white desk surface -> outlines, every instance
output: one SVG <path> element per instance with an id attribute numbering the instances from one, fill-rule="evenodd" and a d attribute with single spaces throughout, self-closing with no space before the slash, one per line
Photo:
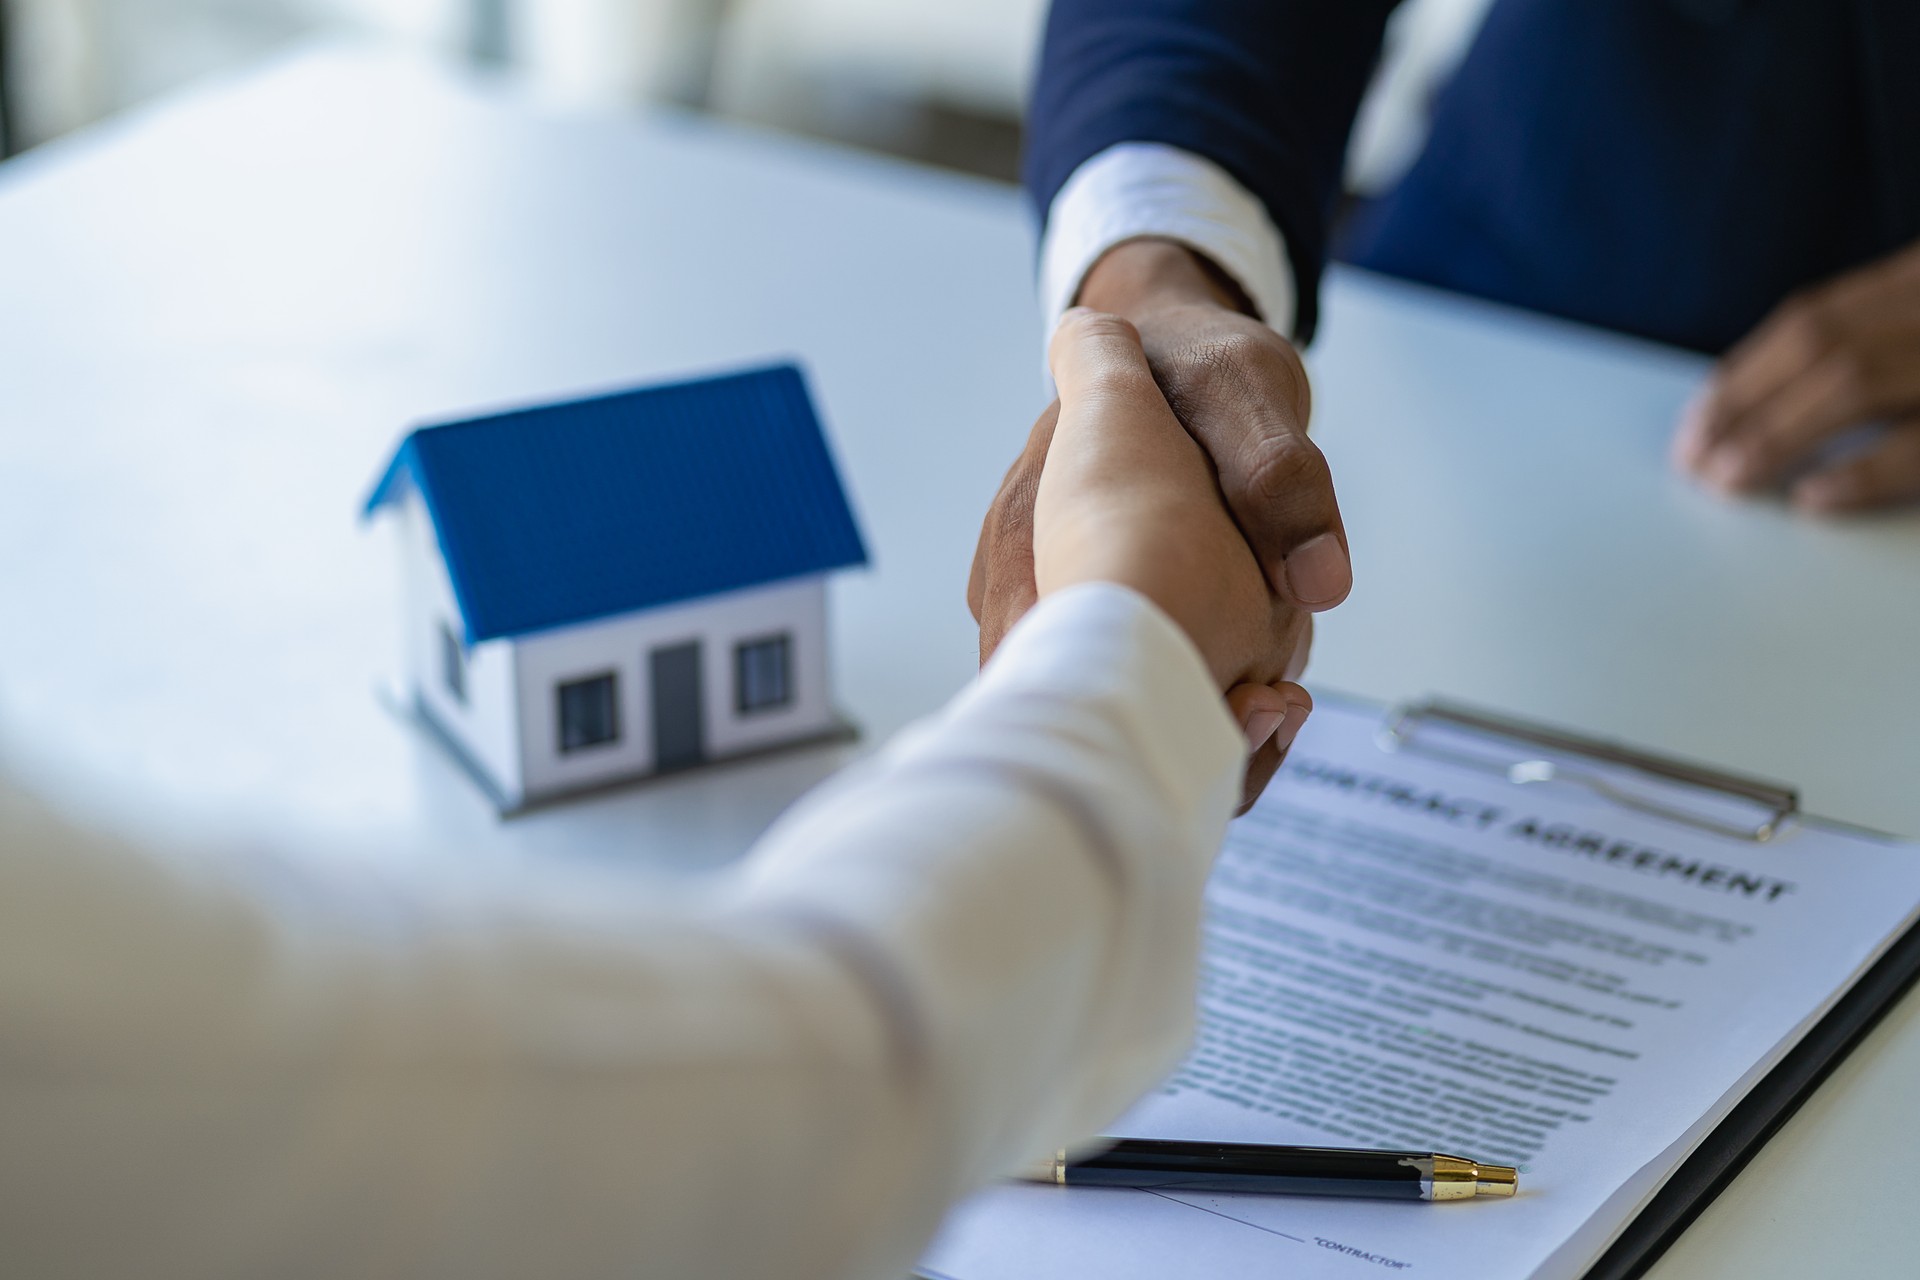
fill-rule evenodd
<path id="1" fill-rule="evenodd" d="M 499 869 L 557 857 L 665 875 L 735 857 L 783 806 L 859 748 L 826 748 L 706 771 L 498 823 L 463 777 L 382 709 L 375 695 L 397 652 L 397 575 L 387 537 L 355 525 L 356 504 L 410 421 L 791 354 L 809 366 L 876 565 L 836 584 L 832 619 L 839 698 L 874 740 L 938 704 L 970 676 L 975 642 L 962 594 L 978 519 L 1043 400 L 1027 221 L 1018 195 L 1000 187 L 684 118 L 568 119 L 396 55 L 335 46 L 206 88 L 0 167 L 0 720 L 18 768 L 85 800 L 102 821 L 173 836 L 213 832 L 297 850 Z M 1664 466 L 1668 426 L 1703 365 L 1693 358 L 1336 270 L 1314 363 L 1318 434 L 1337 471 L 1359 582 L 1349 603 L 1322 621 L 1309 683 L 1390 700 L 1436 692 L 1799 783 L 1812 811 L 1920 835 L 1920 517 L 1808 525 L 1769 505 L 1728 506 L 1691 490 Z M 1886 1273 L 1912 1264 L 1920 1186 L 1920 1001 L 1907 1000 L 1656 1268 L 1657 1278 Z"/>

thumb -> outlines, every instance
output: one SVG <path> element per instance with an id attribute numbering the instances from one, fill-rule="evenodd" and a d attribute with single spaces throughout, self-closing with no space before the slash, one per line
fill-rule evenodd
<path id="1" fill-rule="evenodd" d="M 1049 364 L 1063 402 L 1089 394 L 1099 394 L 1103 387 L 1114 382 L 1128 383 L 1152 377 L 1137 328 L 1124 318 L 1076 306 L 1063 313 L 1049 346 Z"/>
<path id="2" fill-rule="evenodd" d="M 1199 451 L 1177 422 L 1150 368 L 1137 329 L 1124 318 L 1075 307 L 1065 312 L 1050 344 L 1049 360 L 1059 394 L 1060 409 L 1045 471 L 1055 474 L 1053 489 L 1067 488 L 1081 496 L 1156 490 L 1191 479 L 1201 471 Z M 1042 493 L 1050 486 L 1043 477 Z"/>

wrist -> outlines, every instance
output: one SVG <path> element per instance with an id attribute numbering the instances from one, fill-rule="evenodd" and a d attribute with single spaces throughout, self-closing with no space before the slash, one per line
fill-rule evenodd
<path id="1" fill-rule="evenodd" d="M 1237 598 L 1234 586 L 1259 580 L 1250 553 L 1228 542 L 1238 538 L 1222 515 L 1219 530 L 1208 531 L 1202 523 L 1193 538 L 1169 538 L 1153 531 L 1195 528 L 1197 522 L 1190 502 L 1137 494 L 1127 499 L 1082 503 L 1073 510 L 1057 512 L 1035 531 L 1035 586 L 1041 599 L 1071 587 L 1096 582 L 1125 587 L 1153 604 L 1196 647 L 1219 689 L 1226 689 L 1245 665 L 1244 630 L 1226 621 L 1238 616 L 1245 602 Z"/>
<path id="2" fill-rule="evenodd" d="M 1252 316 L 1252 305 L 1237 284 L 1212 261 L 1179 241 L 1155 237 L 1142 237 L 1121 242 L 1105 252 L 1086 273 L 1075 303 L 1092 309 L 1132 319 L 1164 307 L 1194 305 L 1211 306 Z"/>

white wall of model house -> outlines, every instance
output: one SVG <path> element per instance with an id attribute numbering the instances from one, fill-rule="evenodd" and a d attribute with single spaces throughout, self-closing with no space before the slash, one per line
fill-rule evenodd
<path id="1" fill-rule="evenodd" d="M 655 771 L 650 655 L 659 650 L 693 641 L 700 645 L 701 708 L 707 757 L 719 759 L 826 733 L 836 724 L 828 693 L 824 577 L 816 576 L 726 593 L 529 636 L 514 643 L 524 786 L 528 799 Z M 561 750 L 558 689 L 563 684 L 611 672 L 615 678 L 618 737 L 612 741 L 570 751 Z M 737 709 L 737 647 L 783 635 L 789 637 L 788 698 L 782 705 L 744 712 Z"/>
<path id="2" fill-rule="evenodd" d="M 524 799 L 515 678 L 514 642 L 503 638 L 464 648 L 462 671 L 463 696 L 452 688 L 446 672 L 446 628 L 457 641 L 465 632 L 432 523 L 416 489 L 408 491 L 392 522 L 400 540 L 405 592 L 404 675 L 419 709 L 479 767 L 509 808 Z"/>
<path id="3" fill-rule="evenodd" d="M 829 697 L 825 579 L 818 575 L 734 591 L 510 639 L 489 640 L 462 650 L 458 679 L 449 679 L 446 632 L 462 635 L 460 615 L 429 516 L 416 493 L 405 498 L 399 521 L 407 583 L 406 671 L 419 707 L 483 771 L 508 807 L 656 771 L 651 659 L 654 652 L 691 643 L 699 645 L 699 710 L 706 758 L 716 760 L 830 733 L 839 725 Z M 562 743 L 559 689 L 566 683 L 613 676 L 613 738 L 567 750 Z M 785 636 L 784 697 L 777 705 L 741 710 L 737 649 Z"/>

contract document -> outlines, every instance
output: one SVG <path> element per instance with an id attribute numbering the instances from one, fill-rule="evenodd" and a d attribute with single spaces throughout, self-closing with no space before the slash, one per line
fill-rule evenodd
<path id="1" fill-rule="evenodd" d="M 921 1266 L 935 1280 L 1167 1280 L 1171 1277 L 1361 1277 L 1392 1272 L 1441 1279 L 1579 1278 L 1688 1155 L 1920 914 L 1920 848 L 1811 822 L 1761 843 L 1629 808 L 1603 789 L 1556 781 L 1531 786 L 1448 758 L 1382 749 L 1378 708 L 1324 700 L 1261 802 L 1233 825 L 1211 883 L 1199 1037 L 1183 1067 L 1111 1130 L 1125 1136 L 1436 1151 L 1521 1168 L 1519 1196 L 1442 1204 L 1004 1184 L 959 1207 Z"/>

